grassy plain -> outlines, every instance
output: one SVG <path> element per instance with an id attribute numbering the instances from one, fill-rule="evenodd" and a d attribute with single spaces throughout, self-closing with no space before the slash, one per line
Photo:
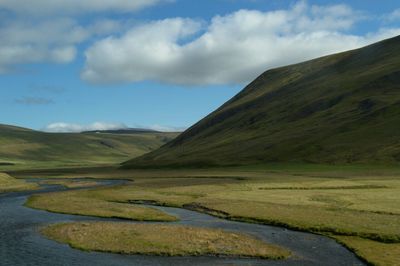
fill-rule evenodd
<path id="1" fill-rule="evenodd" d="M 21 180 L 16 179 L 9 175 L 4 173 L 0 173 L 0 193 L 11 192 L 27 190 L 32 190 L 38 188 L 37 184 L 33 183 L 29 183 Z"/>
<path id="2" fill-rule="evenodd" d="M 362 238 L 345 236 L 336 236 L 335 238 L 341 243 L 346 246 L 353 251 L 360 257 L 367 258 L 371 265 L 385 266 L 400 266 L 400 243 L 381 243 Z"/>
<path id="3" fill-rule="evenodd" d="M 79 215 L 84 215 L 108 218 L 114 218 L 127 219 L 141 221 L 177 221 L 176 217 L 167 214 L 161 211 L 151 208 L 136 205 L 113 202 L 108 201 L 98 197 L 93 197 L 89 191 L 67 191 L 69 192 L 64 192 L 36 195 L 30 197 L 26 204 L 26 206 L 33 208 L 60 213 Z"/>
<path id="4" fill-rule="evenodd" d="M 397 250 L 400 244 L 400 168 L 395 166 L 374 165 L 366 166 L 356 165 L 348 166 L 277 164 L 265 166 L 232 168 L 156 170 L 147 170 L 87 169 L 76 169 L 65 172 L 55 170 L 43 173 L 49 177 L 80 177 L 89 176 L 99 178 L 123 178 L 135 180 L 133 184 L 110 188 L 100 188 L 84 191 L 77 191 L 70 194 L 61 193 L 49 195 L 43 195 L 41 201 L 37 201 L 37 207 L 41 207 L 51 199 L 61 202 L 56 204 L 60 211 L 73 212 L 80 209 L 79 205 L 75 208 L 73 199 L 80 198 L 80 205 L 92 201 L 98 201 L 124 204 L 129 203 L 151 202 L 155 204 L 193 209 L 228 219 L 283 226 L 289 228 L 323 234 L 339 239 L 350 248 L 356 250 L 358 255 L 375 265 L 395 265 L 400 262 Z M 378 250 L 387 247 L 385 257 L 381 259 L 370 250 Z M 35 176 L 35 172 L 20 172 L 13 174 Z M 62 205 L 68 199 L 72 204 Z"/>
<path id="5" fill-rule="evenodd" d="M 270 245 L 262 241 L 246 235 L 214 229 L 199 228 L 174 225 L 132 224 L 112 222 L 86 222 L 83 223 L 56 224 L 43 229 L 42 232 L 50 238 L 60 242 L 66 243 L 76 248 L 91 251 L 98 251 L 128 254 L 161 255 L 168 256 L 191 256 L 212 255 L 253 257 L 273 259 L 281 259 L 289 256 L 289 252 L 279 247 Z"/>

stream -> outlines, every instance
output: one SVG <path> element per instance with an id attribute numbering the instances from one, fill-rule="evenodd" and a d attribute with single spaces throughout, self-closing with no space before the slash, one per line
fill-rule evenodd
<path id="1" fill-rule="evenodd" d="M 58 243 L 47 239 L 38 232 L 38 228 L 44 225 L 53 223 L 83 221 L 106 221 L 111 219 L 83 216 L 58 214 L 29 208 L 23 206 L 28 197 L 34 194 L 69 190 L 59 185 L 44 185 L 41 190 L 35 191 L 0 194 L 0 266 L 17 266 L 21 265 L 38 266 L 46 266 L 77 265 L 88 266 L 93 265 L 100 266 L 139 265 L 223 265 L 324 265 L 328 266 L 349 265 L 366 265 L 347 249 L 330 238 L 314 234 L 294 231 L 279 227 L 246 223 L 225 220 L 193 211 L 177 208 L 150 206 L 149 207 L 158 209 L 181 219 L 175 224 L 213 228 L 235 231 L 255 236 L 269 243 L 276 244 L 291 250 L 294 256 L 285 260 L 270 260 L 207 256 L 203 257 L 169 257 L 130 255 L 124 255 L 94 252 L 85 252 L 71 248 L 67 245 Z M 100 186 L 106 186 L 124 184 L 124 180 L 101 180 Z"/>

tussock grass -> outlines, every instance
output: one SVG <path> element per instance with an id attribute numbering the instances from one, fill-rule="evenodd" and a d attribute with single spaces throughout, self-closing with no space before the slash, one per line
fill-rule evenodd
<path id="1" fill-rule="evenodd" d="M 75 248 L 90 251 L 97 251 L 128 254 L 157 255 L 168 256 L 202 256 L 206 255 L 223 256 L 254 257 L 268 259 L 282 259 L 288 257 L 290 253 L 282 248 L 268 244 L 262 241 L 243 234 L 219 230 L 173 225 L 136 224 L 103 222 L 85 222 L 82 223 L 56 224 L 43 229 L 42 231 L 46 236 L 59 242 L 66 243 Z"/>
<path id="2" fill-rule="evenodd" d="M 333 237 L 353 251 L 359 256 L 365 259 L 369 264 L 379 266 L 400 266 L 400 244 L 398 243 L 391 244 L 383 243 L 357 237 L 338 236 Z"/>
<path id="3" fill-rule="evenodd" d="M 257 202 L 235 201 L 231 200 L 228 205 L 228 201 L 208 201 L 201 204 L 211 211 L 205 211 L 215 215 L 234 220 L 276 225 L 302 231 L 307 231 L 319 233 L 324 233 L 328 232 L 340 235 L 358 236 L 389 243 L 400 243 L 399 222 L 400 216 L 365 212 L 350 211 L 341 209 L 335 209 L 315 208 L 308 206 L 269 204 Z M 229 215 L 218 215 L 222 212 Z"/>
<path id="4" fill-rule="evenodd" d="M 372 189 L 387 188 L 386 186 L 368 185 L 362 185 L 358 186 L 337 186 L 317 187 L 262 187 L 258 189 L 263 190 L 330 190 L 334 189 L 332 190 L 357 189 Z"/>
<path id="5" fill-rule="evenodd" d="M 313 178 L 283 174 L 280 179 L 273 175 L 270 180 L 267 173 L 265 178 L 252 178 L 247 180 L 210 178 L 167 178 L 137 179 L 134 185 L 110 188 L 100 188 L 88 191 L 63 194 L 43 195 L 41 200 L 35 205 L 48 209 L 69 212 L 76 212 L 77 207 L 72 207 L 75 203 L 68 206 L 55 202 L 50 209 L 43 204 L 47 201 L 52 201 L 60 196 L 62 202 L 66 195 L 70 195 L 69 201 L 78 198 L 82 205 L 86 201 L 95 199 L 107 202 L 114 202 L 125 203 L 141 201 L 154 201 L 158 204 L 177 207 L 187 206 L 194 203 L 203 207 L 200 211 L 211 212 L 215 215 L 222 212 L 227 214 L 224 218 L 285 226 L 293 229 L 317 232 L 328 232 L 344 235 L 360 236 L 385 242 L 400 242 L 400 180 L 393 179 L 393 177 L 377 179 L 362 179 L 349 177 L 345 179 L 335 178 Z M 313 187 L 316 189 L 282 189 L 282 187 L 293 187 L 299 186 L 306 187 Z M 265 187 L 277 189 L 268 190 L 260 189 Z M 347 189 L 331 189 L 339 186 Z"/>
<path id="6" fill-rule="evenodd" d="M 400 228 L 400 173 L 398 167 L 371 167 L 351 166 L 346 167 L 317 165 L 313 167 L 309 165 L 274 165 L 270 167 L 252 167 L 215 169 L 136 170 L 123 171 L 117 170 L 104 170 L 91 172 L 87 169 L 72 171 L 67 175 L 104 178 L 109 176 L 135 179 L 133 185 L 108 188 L 99 188 L 88 191 L 81 191 L 71 194 L 72 198 L 85 194 L 86 201 L 95 199 L 110 202 L 141 204 L 145 203 L 193 209 L 224 218 L 249 222 L 282 226 L 299 230 L 337 236 L 357 237 L 374 243 L 395 245 L 399 244 Z M 368 260 L 369 253 L 364 252 L 361 256 Z M 53 172 L 57 176 L 66 176 L 59 172 Z M 287 188 L 311 188 L 309 189 L 285 189 Z"/>
<path id="7" fill-rule="evenodd" d="M 40 184 L 49 185 L 59 185 L 63 186 L 67 188 L 79 188 L 92 187 L 98 185 L 99 183 L 95 181 L 88 181 L 66 180 L 44 180 L 46 181 L 41 181 Z"/>
<path id="8" fill-rule="evenodd" d="M 19 180 L 14 178 L 9 175 L 4 173 L 0 173 L 0 193 L 9 192 L 21 191 L 26 190 L 30 190 L 37 189 L 38 185 L 34 183 L 29 183 L 22 180 Z"/>
<path id="9" fill-rule="evenodd" d="M 100 217 L 126 219 L 142 221 L 176 221 L 177 218 L 155 209 L 141 206 L 107 201 L 103 199 L 92 197 L 88 191 L 70 191 L 68 192 L 64 192 L 36 195 L 30 197 L 26 203 L 26 206 L 34 208 L 59 213 Z"/>

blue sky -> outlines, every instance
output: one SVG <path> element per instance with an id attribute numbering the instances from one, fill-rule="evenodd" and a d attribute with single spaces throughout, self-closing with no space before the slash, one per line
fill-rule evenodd
<path id="1" fill-rule="evenodd" d="M 1 0 L 0 8 L 0 123 L 17 125 L 47 131 L 72 131 L 126 127 L 147 127 L 162 130 L 174 130 L 188 127 L 215 109 L 237 93 L 249 82 L 267 69 L 297 62 L 332 53 L 359 47 L 400 34 L 400 4 L 395 0 L 376 1 L 370 0 L 338 1 L 236 0 L 142 0 L 132 1 L 120 0 L 98 1 L 58 0 L 37 0 L 34 7 L 26 0 Z"/>

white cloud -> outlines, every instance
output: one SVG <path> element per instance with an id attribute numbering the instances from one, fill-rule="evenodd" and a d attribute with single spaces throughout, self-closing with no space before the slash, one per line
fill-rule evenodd
<path id="1" fill-rule="evenodd" d="M 96 122 L 92 124 L 88 125 L 74 124 L 70 123 L 58 122 L 57 123 L 53 123 L 45 127 L 43 130 L 47 132 L 61 133 L 62 132 L 80 132 L 87 131 L 108 130 L 112 130 L 125 129 L 128 127 L 127 126 L 121 123 L 112 123 Z"/>
<path id="2" fill-rule="evenodd" d="M 82 132 L 87 131 L 98 131 L 110 130 L 129 129 L 129 127 L 122 123 L 115 123 L 97 122 L 87 125 L 77 124 L 73 123 L 57 122 L 58 123 L 53 123 L 46 126 L 43 131 L 55 133 L 69 132 L 74 133 Z M 145 129 L 149 129 L 162 132 L 180 132 L 185 130 L 187 128 L 183 127 L 165 126 L 156 124 L 149 126 L 136 126 L 133 128 Z M 29 103 L 26 103 L 25 98 L 23 104 L 37 104 L 38 99 L 36 99 L 35 103 L 31 102 L 34 100 L 29 99 Z"/>
<path id="3" fill-rule="evenodd" d="M 21 19 L 9 22 L 6 26 L 0 28 L 0 73 L 8 72 L 13 69 L 16 65 L 28 63 L 46 62 L 63 63 L 68 63 L 73 61 L 77 55 L 77 45 L 90 39 L 95 36 L 103 36 L 118 31 L 121 26 L 118 22 L 107 20 L 94 21 L 93 23 L 86 26 L 79 25 L 78 22 L 70 18 L 57 18 L 59 19 L 32 21 Z"/>
<path id="4" fill-rule="evenodd" d="M 311 6 L 302 1 L 288 9 L 265 12 L 246 10 L 241 10 L 225 16 L 216 16 L 204 27 L 203 23 L 192 19 L 176 18 L 150 22 L 133 28 L 120 37 L 109 37 L 97 42 L 86 51 L 86 64 L 81 76 L 85 81 L 99 84 L 133 82 L 150 80 L 167 83 L 189 85 L 228 84 L 248 82 L 267 69 L 298 62 L 329 54 L 359 47 L 400 33 L 400 29 L 387 29 L 364 36 L 358 36 L 348 33 L 354 24 L 363 19 L 362 14 L 345 5 L 321 6 Z"/>
<path id="5" fill-rule="evenodd" d="M 170 126 L 156 125 L 158 124 L 147 127 L 140 127 L 142 128 L 149 129 L 162 132 L 182 132 L 188 128 L 184 127 L 178 127 Z"/>
<path id="6" fill-rule="evenodd" d="M 80 0 L 37 0 L 33 1 L 23 0 L 0 0 L 0 74 L 15 70 L 16 66 L 23 64 L 47 62 L 56 63 L 68 63 L 73 61 L 77 55 L 78 45 L 95 37 L 102 37 L 106 35 L 118 33 L 124 26 L 120 21 L 105 19 L 97 20 L 91 17 L 83 19 L 86 23 L 82 24 L 80 15 L 102 12 L 106 13 L 115 12 L 122 13 L 133 12 L 143 8 L 166 2 L 171 2 L 172 0 Z"/>
<path id="7" fill-rule="evenodd" d="M 396 9 L 386 16 L 385 15 L 385 20 L 388 21 L 393 21 L 400 20 L 400 8 L 399 8 L 397 9 Z"/>
<path id="8" fill-rule="evenodd" d="M 168 72 L 167 66 L 174 61 L 178 60 L 185 55 L 180 53 L 180 47 L 176 42 L 196 32 L 200 29 L 200 23 L 187 19 L 177 18 L 179 19 L 168 19 L 154 22 L 137 27 L 130 31 L 122 39 L 108 38 L 96 44 L 86 53 L 88 64 L 83 74 L 83 78 L 94 81 L 100 79 L 99 75 L 103 75 L 114 67 L 119 68 L 114 70 L 105 78 L 111 81 L 128 80 L 137 81 L 147 79 L 156 79 L 160 72 Z"/>
<path id="9" fill-rule="evenodd" d="M 64 47 L 58 47 L 52 50 L 51 49 L 50 56 L 52 60 L 53 61 L 59 63 L 67 63 L 72 61 L 75 59 L 77 52 L 75 47 L 73 46 L 66 46 Z"/>
<path id="10" fill-rule="evenodd" d="M 94 22 L 93 24 L 89 26 L 87 30 L 93 34 L 96 35 L 100 35 L 111 34 L 119 32 L 123 27 L 123 26 L 120 21 L 113 20 L 109 19 L 102 19 L 104 20 L 99 20 Z"/>
<path id="11" fill-rule="evenodd" d="M 128 13 L 126 12 L 132 12 L 163 2 L 169 2 L 172 0 L 104 0 L 36 0 L 33 2 L 30 0 L 0 0 L 0 9 L 6 9 L 17 13 L 38 15 L 49 14 L 53 15 L 56 14 L 74 14 L 92 12 L 107 12 L 111 11 Z"/>

